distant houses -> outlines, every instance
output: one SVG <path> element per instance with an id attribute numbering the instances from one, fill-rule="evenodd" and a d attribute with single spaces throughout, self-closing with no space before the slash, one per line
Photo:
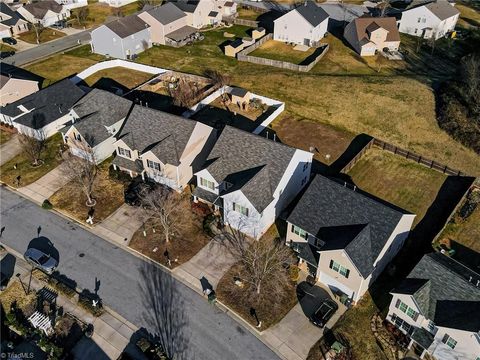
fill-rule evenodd
<path id="1" fill-rule="evenodd" d="M 17 12 L 25 19 L 31 23 L 37 24 L 38 23 L 45 27 L 51 26 L 57 23 L 60 23 L 67 20 L 70 16 L 70 11 L 67 7 L 60 4 L 53 0 L 43 0 L 45 1 L 34 2 L 25 4 L 17 9 Z"/>
<path id="2" fill-rule="evenodd" d="M 39 90 L 39 82 L 31 78 L 24 76 L 21 71 L 8 71 L 7 67 L 2 64 L 0 78 L 0 106 L 5 106 L 11 103 L 13 103 Z"/>
<path id="3" fill-rule="evenodd" d="M 0 37 L 9 37 L 15 35 L 20 34 L 29 30 L 28 22 L 17 12 L 10 8 L 5 2 L 0 2 Z"/>
<path id="4" fill-rule="evenodd" d="M 124 6 L 137 1 L 138 0 L 99 0 L 100 3 L 104 3 L 110 6 L 110 7 L 114 7 L 116 8 Z"/>

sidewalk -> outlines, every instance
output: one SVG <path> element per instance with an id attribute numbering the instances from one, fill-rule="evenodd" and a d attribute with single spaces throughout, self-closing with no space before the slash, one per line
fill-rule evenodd
<path id="1" fill-rule="evenodd" d="M 72 350 L 76 359 L 94 359 L 101 358 L 102 353 L 111 359 L 117 359 L 129 343 L 132 335 L 138 328 L 120 316 L 109 309 L 101 316 L 96 318 L 65 296 L 58 294 L 56 301 L 57 307 L 62 307 L 65 313 L 69 313 L 87 324 L 93 324 L 94 328 L 93 342 L 86 338 L 82 339 Z M 20 277 L 24 284 L 28 283 L 30 270 L 30 266 L 16 253 L 9 249 L 8 254 L 13 254 L 16 258 L 13 274 L 19 273 Z M 37 291 L 47 285 L 32 277 L 31 288 Z M 10 282 L 16 281 L 13 277 Z"/>
<path id="2" fill-rule="evenodd" d="M 18 138 L 18 134 L 14 134 L 10 140 L 0 146 L 0 166 L 4 164 L 17 155 L 21 152 L 21 146 Z"/>

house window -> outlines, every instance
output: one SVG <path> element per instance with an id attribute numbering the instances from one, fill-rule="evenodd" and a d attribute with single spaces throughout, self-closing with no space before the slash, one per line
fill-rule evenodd
<path id="1" fill-rule="evenodd" d="M 421 17 L 417 18 L 417 22 L 420 23 L 421 22 L 421 18 L 419 18 Z"/>
<path id="2" fill-rule="evenodd" d="M 159 163 L 152 161 L 147 159 L 147 166 L 152 169 L 159 171 L 161 170 L 161 167 Z"/>
<path id="3" fill-rule="evenodd" d="M 447 334 L 445 334 L 442 340 L 442 342 L 453 349 L 454 349 L 457 344 L 457 341 L 455 340 Z"/>
<path id="4" fill-rule="evenodd" d="M 436 331 L 434 330 L 436 330 L 435 325 L 432 321 L 429 321 L 428 325 L 427 326 L 427 327 L 430 333 L 431 332 L 433 334 L 435 334 Z"/>
<path id="5" fill-rule="evenodd" d="M 408 309 L 406 313 L 407 315 L 415 321 L 416 321 L 418 317 L 418 313 L 413 309 L 409 307 L 408 308 Z"/>
<path id="6" fill-rule="evenodd" d="M 346 278 L 350 277 L 349 276 L 350 270 L 344 267 L 338 263 L 333 260 L 331 260 L 330 263 L 329 268 L 339 273 Z"/>
<path id="7" fill-rule="evenodd" d="M 215 185 L 214 182 L 208 180 L 203 178 L 200 178 L 200 183 L 202 187 L 205 187 L 210 189 L 213 190 L 215 189 Z"/>
<path id="8" fill-rule="evenodd" d="M 120 147 L 118 147 L 118 151 L 119 155 L 129 158 L 131 158 L 131 154 L 130 150 L 125 149 Z"/>
<path id="9" fill-rule="evenodd" d="M 419 314 L 415 310 L 404 303 L 399 299 L 397 299 L 395 306 L 397 308 L 401 311 L 405 313 L 415 321 L 418 319 Z"/>
<path id="10" fill-rule="evenodd" d="M 308 162 L 304 164 L 303 168 L 303 172 L 304 172 L 308 169 L 309 163 Z"/>
<path id="11" fill-rule="evenodd" d="M 243 215 L 248 217 L 249 211 L 248 211 L 249 209 L 248 208 L 234 202 L 233 205 L 233 210 Z"/>
<path id="12" fill-rule="evenodd" d="M 305 239 L 307 239 L 308 234 L 302 229 L 292 224 L 292 232 L 301 237 Z"/>

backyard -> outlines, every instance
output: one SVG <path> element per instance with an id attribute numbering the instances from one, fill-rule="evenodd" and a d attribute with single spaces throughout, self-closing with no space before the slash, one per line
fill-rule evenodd
<path id="1" fill-rule="evenodd" d="M 31 184 L 58 166 L 62 161 L 60 154 L 60 150 L 63 143 L 62 135 L 58 133 L 46 140 L 45 149 L 39 158 L 44 162 L 39 166 L 32 166 L 32 160 L 23 152 L 11 159 L 0 167 L 0 180 L 10 186 L 15 187 L 22 187 Z M 18 178 L 20 179 L 20 183 L 17 182 Z"/>
<path id="2" fill-rule="evenodd" d="M 70 24 L 74 27 L 79 29 L 96 27 L 108 20 L 112 20 L 116 18 L 131 15 L 139 10 L 137 2 L 131 3 L 117 9 L 114 8 L 105 3 L 99 3 L 98 0 L 88 0 L 87 15 L 83 20 L 80 14 L 80 22 L 79 19 L 79 13 L 85 8 L 79 8 L 71 10 L 71 17 Z"/>
<path id="3" fill-rule="evenodd" d="M 115 67 L 99 71 L 85 79 L 84 82 L 91 87 L 98 88 L 110 91 L 114 91 L 119 88 L 124 90 L 129 90 L 136 87 L 153 77 L 152 74 L 120 67 Z"/>
<path id="4" fill-rule="evenodd" d="M 294 46 L 278 41 L 273 40 L 269 40 L 252 52 L 247 55 L 276 60 L 288 62 L 295 64 L 299 64 L 308 63 L 307 59 L 315 53 L 315 48 L 309 48 L 305 51 L 296 50 Z"/>
<path id="5" fill-rule="evenodd" d="M 109 158 L 99 165 L 99 170 L 93 193 L 93 197 L 96 201 L 96 205 L 94 208 L 93 223 L 99 223 L 105 219 L 121 206 L 124 202 L 124 188 L 125 184 L 121 181 L 110 177 L 109 170 L 113 158 Z M 81 190 L 76 183 L 70 182 L 54 193 L 49 199 L 54 208 L 66 213 L 74 218 L 81 223 L 85 223 L 91 208 L 86 205 L 87 200 L 85 195 Z"/>
<path id="6" fill-rule="evenodd" d="M 40 43 L 44 43 L 50 41 L 55 40 L 64 36 L 66 36 L 66 34 L 58 30 L 56 30 L 49 28 L 44 28 L 41 32 L 39 37 L 39 41 Z M 29 30 L 29 31 L 22 33 L 18 35 L 19 39 L 32 44 L 37 44 L 37 39 L 36 32 L 33 30 Z"/>

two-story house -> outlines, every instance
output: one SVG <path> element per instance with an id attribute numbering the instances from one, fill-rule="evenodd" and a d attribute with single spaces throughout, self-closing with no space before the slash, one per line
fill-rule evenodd
<path id="1" fill-rule="evenodd" d="M 212 24 L 212 18 L 217 20 L 221 20 L 221 13 L 216 10 L 215 1 L 213 0 L 179 0 L 171 2 L 187 15 L 186 22 L 187 20 L 187 25 L 195 28 L 199 29 L 208 25 Z M 212 14 L 213 11 L 217 14 Z"/>
<path id="2" fill-rule="evenodd" d="M 460 11 L 452 4 L 445 0 L 433 0 L 429 3 L 425 4 L 425 2 L 421 3 L 416 6 L 413 6 L 402 12 L 399 24 L 399 32 L 425 38 L 433 38 L 436 40 L 446 35 L 454 30 L 459 17 Z"/>
<path id="3" fill-rule="evenodd" d="M 20 133 L 40 139 L 48 138 L 60 130 L 67 123 L 72 120 L 72 116 L 70 112 L 71 107 L 81 98 L 86 94 L 83 90 L 68 79 L 64 79 L 7 105 L 0 109 L 0 121 L 14 126 Z"/>
<path id="4" fill-rule="evenodd" d="M 194 201 L 202 201 L 213 205 L 215 209 L 221 213 L 224 222 L 254 238 L 259 238 L 275 221 L 279 215 L 296 195 L 300 192 L 309 180 L 313 154 L 226 125 L 208 157 L 203 169 L 195 174 L 197 185 L 193 193 Z"/>
<path id="5" fill-rule="evenodd" d="M 63 134 L 64 141 L 69 147 L 71 153 L 77 156 L 89 159 L 93 153 L 93 160 L 98 164 L 112 155 L 115 151 L 114 144 L 116 140 L 116 136 L 119 132 L 129 112 L 133 105 L 131 101 L 101 89 L 93 89 L 75 104 L 70 111 L 72 119 L 64 128 L 59 131 Z"/>
<path id="6" fill-rule="evenodd" d="M 4 2 L 0 2 L 0 23 L 6 30 L 1 32 L 2 37 L 8 37 L 25 32 L 29 30 L 28 23 L 20 14 L 12 9 Z"/>
<path id="7" fill-rule="evenodd" d="M 274 40 L 288 43 L 292 43 L 309 46 L 313 46 L 317 45 L 327 32 L 329 16 L 322 8 L 318 6 L 312 1 L 305 1 L 305 3 L 290 11 L 284 15 L 274 20 L 274 33 L 273 38 Z"/>
<path id="8" fill-rule="evenodd" d="M 368 17 L 363 17 L 355 19 L 346 26 L 344 32 L 344 38 L 360 56 L 371 56 L 386 49 L 393 51 L 398 50 L 400 43 L 400 35 L 396 23 L 396 19 L 392 17 L 376 18 Z"/>
<path id="9" fill-rule="evenodd" d="M 401 248 L 410 231 L 415 215 L 388 204 L 376 200 L 358 190 L 320 175 L 316 175 L 296 203 L 287 218 L 287 227 L 286 241 L 294 250 L 299 258 L 301 268 L 307 270 L 309 274 L 335 292 L 341 292 L 349 296 L 354 303 L 358 301 Z"/>
<path id="10" fill-rule="evenodd" d="M 91 44 L 92 52 L 121 59 L 130 59 L 134 57 L 152 46 L 152 42 L 150 30 L 150 26 L 146 22 L 136 15 L 132 15 L 102 25 L 91 32 Z"/>
<path id="11" fill-rule="evenodd" d="M 7 64 L 2 63 L 0 71 L 0 106 L 6 106 L 6 105 L 17 101 L 39 90 L 39 85 L 44 79 L 23 69 Z"/>
<path id="12" fill-rule="evenodd" d="M 37 24 L 38 23 L 45 27 L 51 26 L 57 23 L 65 22 L 70 16 L 70 10 L 66 7 L 60 4 L 53 0 L 45 0 L 43 1 L 33 2 L 25 4 L 17 9 L 17 12 L 25 19 L 31 23 Z"/>
<path id="13" fill-rule="evenodd" d="M 420 261 L 402 283 L 391 292 L 393 297 L 390 304 L 387 319 L 412 339 L 409 345 L 422 359 L 427 352 L 437 360 L 478 360 L 480 356 L 480 275 L 457 261 L 438 252 L 424 255 Z"/>
<path id="14" fill-rule="evenodd" d="M 116 157 L 113 162 L 114 168 L 127 172 L 133 177 L 141 175 L 143 179 L 148 179 L 165 185 L 177 191 L 182 191 L 192 179 L 194 172 L 200 169 L 213 145 L 216 137 L 216 131 L 211 127 L 196 121 L 138 105 L 134 105 L 115 143 Z"/>

